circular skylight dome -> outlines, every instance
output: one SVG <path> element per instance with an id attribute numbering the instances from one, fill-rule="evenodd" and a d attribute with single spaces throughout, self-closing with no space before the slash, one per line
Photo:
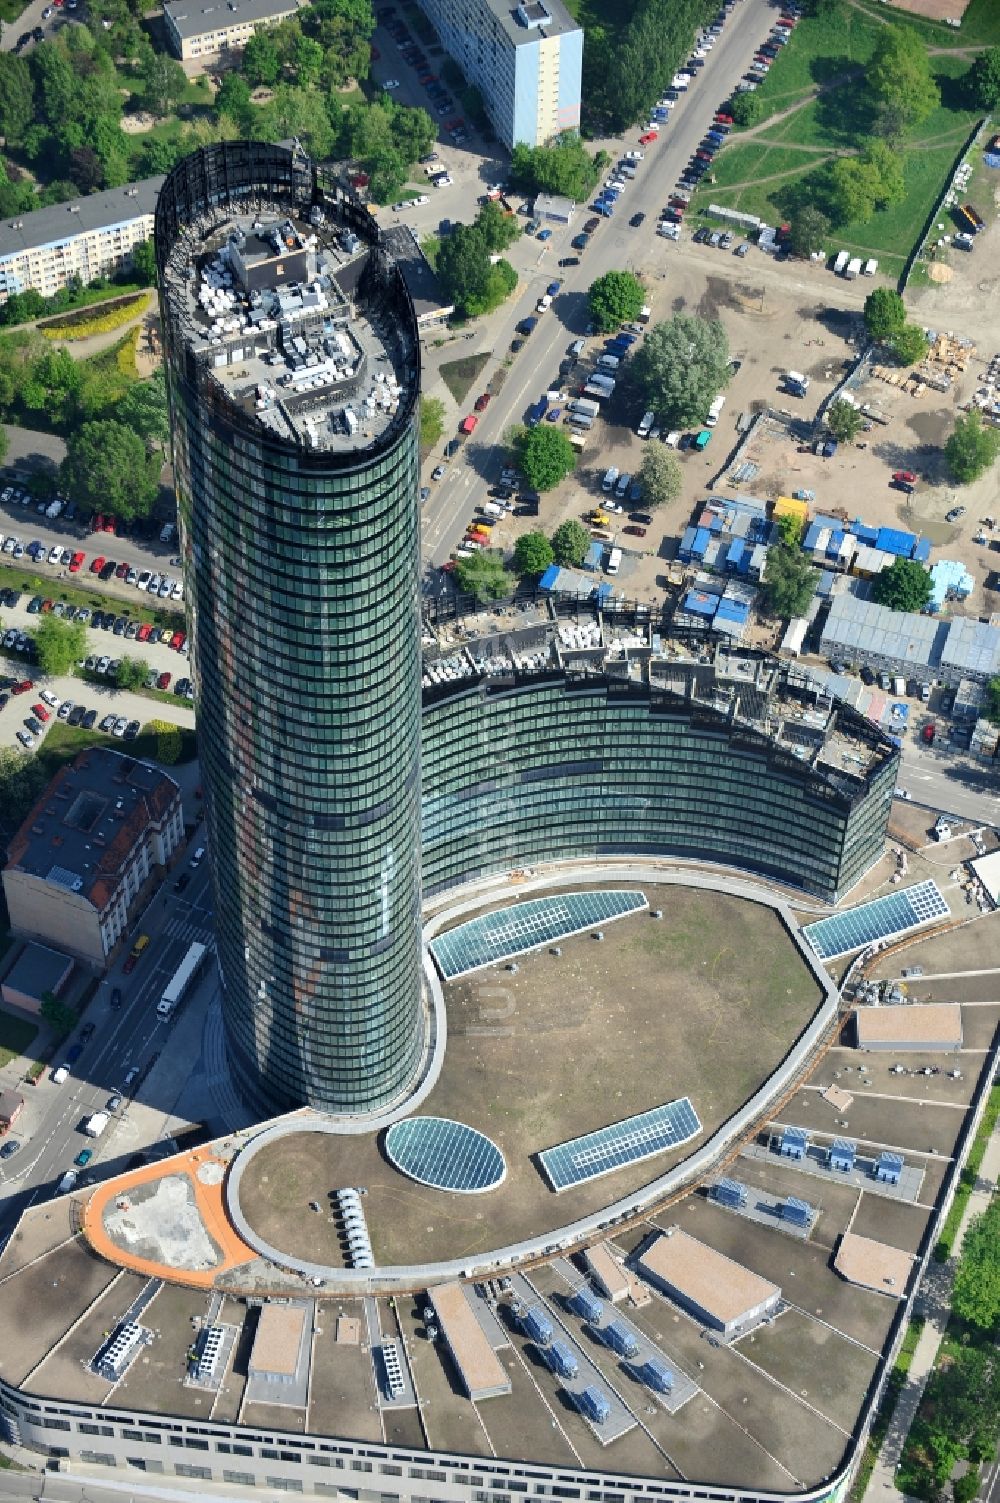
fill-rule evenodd
<path id="1" fill-rule="evenodd" d="M 395 1124 L 387 1130 L 384 1142 L 387 1157 L 398 1170 L 419 1183 L 434 1188 L 460 1193 L 480 1193 L 496 1188 L 506 1177 L 506 1164 L 502 1153 L 493 1142 L 477 1130 L 456 1121 L 434 1117 L 416 1117 Z"/>

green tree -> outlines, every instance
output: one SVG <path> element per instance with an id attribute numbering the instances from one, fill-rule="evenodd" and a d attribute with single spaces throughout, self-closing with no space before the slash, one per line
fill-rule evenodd
<path id="1" fill-rule="evenodd" d="M 437 443 L 443 434 L 445 410 L 443 402 L 437 398 L 421 396 L 420 403 L 420 445 L 422 449 L 429 450 Z"/>
<path id="2" fill-rule="evenodd" d="M 682 478 L 680 464 L 672 453 L 660 444 L 647 442 L 638 473 L 644 504 L 654 508 L 675 501 L 681 492 Z"/>
<path id="3" fill-rule="evenodd" d="M 736 125 L 745 128 L 755 125 L 762 119 L 764 112 L 764 102 L 756 92 L 747 91 L 736 95 L 731 102 L 729 111 Z"/>
<path id="4" fill-rule="evenodd" d="M 591 284 L 588 294 L 588 304 L 592 320 L 601 332 L 615 331 L 624 323 L 637 319 L 645 301 L 643 285 L 633 274 L 627 271 L 609 271 Z"/>
<path id="5" fill-rule="evenodd" d="M 976 56 L 966 80 L 969 96 L 974 108 L 993 111 L 1000 105 L 1000 47 L 994 47 Z"/>
<path id="6" fill-rule="evenodd" d="M 778 527 L 782 542 L 787 546 L 791 548 L 800 546 L 803 534 L 803 521 L 798 517 L 791 514 L 786 514 L 778 518 Z"/>
<path id="7" fill-rule="evenodd" d="M 35 756 L 25 756 L 18 747 L 0 747 L 0 834 L 6 842 L 14 833 L 46 789 L 50 775 L 44 766 Z"/>
<path id="8" fill-rule="evenodd" d="M 80 504 L 128 518 L 148 515 L 155 498 L 157 486 L 146 460 L 146 446 L 141 436 L 115 420 L 88 421 L 69 435 L 66 454 L 60 469 L 60 480 L 66 494 L 74 496 Z"/>
<path id="9" fill-rule="evenodd" d="M 252 116 L 251 89 L 247 80 L 240 72 L 230 71 L 224 75 L 214 98 L 214 108 L 217 115 L 226 115 L 242 129 L 246 129 Z"/>
<path id="10" fill-rule="evenodd" d="M 978 1466 L 970 1466 L 968 1470 L 953 1482 L 952 1489 L 954 1503 L 971 1503 L 978 1496 L 981 1480 Z"/>
<path id="11" fill-rule="evenodd" d="M 511 182 L 525 192 L 543 192 L 565 196 L 577 202 L 583 202 L 595 186 L 609 157 L 601 151 L 592 158 L 575 132 L 567 132 L 557 137 L 554 144 L 541 146 L 514 145 L 511 161 Z"/>
<path id="12" fill-rule="evenodd" d="M 187 77 L 181 63 L 163 52 L 150 48 L 140 64 L 140 76 L 142 84 L 141 95 L 144 104 L 149 111 L 158 116 L 164 116 L 170 113 L 182 97 L 187 87 Z"/>
<path id="13" fill-rule="evenodd" d="M 389 145 L 376 149 L 362 162 L 369 176 L 369 194 L 373 201 L 383 205 L 396 199 L 404 185 L 407 177 L 407 165 L 400 153 L 394 146 Z"/>
<path id="14" fill-rule="evenodd" d="M 653 411 L 658 420 L 672 427 L 702 422 L 715 396 L 724 389 L 731 377 L 728 340 L 723 325 L 717 320 L 707 320 L 693 314 L 678 313 L 670 321 L 653 326 L 632 358 L 630 380 L 645 407 Z"/>
<path id="15" fill-rule="evenodd" d="M 31 362 L 21 392 L 21 399 L 25 407 L 31 410 L 45 412 L 51 421 L 59 425 L 69 422 L 75 415 L 84 377 L 80 367 L 66 349 L 47 349 Z"/>
<path id="16" fill-rule="evenodd" d="M 1000 1329 L 1000 1199 L 994 1198 L 984 1213 L 973 1218 L 966 1232 L 952 1291 L 952 1310 L 959 1319 L 991 1335 Z"/>
<path id="17" fill-rule="evenodd" d="M 902 329 L 906 321 L 906 312 L 902 297 L 895 289 L 885 288 L 877 288 L 866 297 L 864 308 L 864 317 L 866 328 L 873 338 L 880 341 L 885 341 Z"/>
<path id="18" fill-rule="evenodd" d="M 562 567 L 579 567 L 585 560 L 590 544 L 590 537 L 586 528 L 574 518 L 569 518 L 554 531 L 551 539 L 554 561 Z"/>
<path id="19" fill-rule="evenodd" d="M 931 74 L 930 61 L 924 41 L 916 32 L 901 26 L 882 27 L 872 57 L 865 70 L 866 91 L 875 103 L 876 129 L 889 140 L 897 140 L 926 119 L 940 103 L 940 91 Z"/>
<path id="20" fill-rule="evenodd" d="M 909 366 L 917 363 L 925 357 L 929 348 L 928 340 L 922 328 L 915 324 L 907 323 L 890 337 L 888 344 L 893 354 L 900 364 Z"/>
<path id="21" fill-rule="evenodd" d="M 318 82 L 324 61 L 324 49 L 320 43 L 309 37 L 300 34 L 295 42 L 292 65 L 296 83 L 302 88 L 311 88 Z"/>
<path id="22" fill-rule="evenodd" d="M 491 254 L 497 254 L 509 248 L 521 235 L 521 227 L 513 215 L 505 213 L 497 202 L 488 202 L 481 206 L 474 222 L 476 227 L 482 235 L 487 251 Z"/>
<path id="23" fill-rule="evenodd" d="M 146 286 L 156 286 L 156 261 L 153 243 L 151 239 L 136 244 L 131 250 L 131 269 L 136 279 Z"/>
<path id="24" fill-rule="evenodd" d="M 542 531 L 524 533 L 517 539 L 514 550 L 514 568 L 519 575 L 540 574 L 553 563 L 554 553 L 552 545 Z"/>
<path id="25" fill-rule="evenodd" d="M 277 82 L 281 72 L 281 61 L 276 43 L 268 29 L 262 28 L 255 31 L 248 40 L 244 49 L 242 61 L 242 71 L 249 84 L 253 87 L 271 87 Z"/>
<path id="26" fill-rule="evenodd" d="M 504 566 L 502 552 L 495 550 L 478 550 L 469 558 L 457 560 L 453 576 L 462 592 L 472 594 L 480 601 L 503 599 L 513 593 L 514 579 Z"/>
<path id="27" fill-rule="evenodd" d="M 854 405 L 841 397 L 833 402 L 826 413 L 826 424 L 832 436 L 840 442 L 853 442 L 862 429 L 864 420 Z"/>
<path id="28" fill-rule="evenodd" d="M 52 991 L 45 991 L 42 996 L 39 1011 L 42 1018 L 49 1023 L 55 1032 L 61 1037 L 69 1033 L 79 1020 L 77 1010 L 60 1000 Z"/>
<path id="29" fill-rule="evenodd" d="M 790 240 L 791 247 L 796 256 L 807 258 L 814 253 L 824 249 L 831 229 L 830 221 L 818 207 L 812 204 L 806 204 L 793 214 L 791 219 Z"/>
<path id="30" fill-rule="evenodd" d="M 916 561 L 897 557 L 889 568 L 883 570 L 875 577 L 872 587 L 872 598 L 879 604 L 899 612 L 919 612 L 928 604 L 932 593 L 932 585 L 929 573 L 923 564 Z"/>
<path id="31" fill-rule="evenodd" d="M 76 663 L 85 657 L 87 649 L 87 631 L 84 623 L 76 621 L 70 622 L 49 613 L 43 617 L 35 631 L 34 640 L 40 668 L 43 674 L 52 677 L 60 677 L 70 673 Z"/>
<path id="32" fill-rule="evenodd" d="M 814 592 L 818 571 L 812 567 L 799 548 L 790 547 L 783 542 L 770 546 L 767 555 L 762 596 L 765 609 L 773 617 L 787 619 L 805 614 Z"/>
<path id="33" fill-rule="evenodd" d="M 182 739 L 180 729 L 176 724 L 160 719 L 153 719 L 142 728 L 145 736 L 156 736 L 156 760 L 163 765 L 175 765 L 180 759 L 182 748 Z"/>
<path id="34" fill-rule="evenodd" d="M 435 142 L 437 132 L 436 125 L 425 109 L 405 106 L 390 99 L 387 103 L 389 107 L 389 128 L 391 143 L 407 165 L 411 165 L 430 150 Z M 502 244 L 494 249 L 503 249 Z"/>
<path id="35" fill-rule="evenodd" d="M 27 61 L 11 52 L 0 53 L 0 131 L 9 145 L 16 145 L 22 140 L 25 132 L 34 119 L 35 105 L 32 75 Z"/>
<path id="36" fill-rule="evenodd" d="M 953 478 L 960 484 L 968 484 L 976 480 L 991 467 L 1000 453 L 1000 430 L 985 426 L 978 410 L 974 409 L 968 413 L 958 417 L 953 431 L 946 443 L 944 451 L 947 464 Z"/>
<path id="37" fill-rule="evenodd" d="M 441 245 L 437 258 L 436 271 L 445 295 L 462 315 L 471 316 L 487 313 L 497 306 L 517 287 L 517 274 L 505 259 L 491 265 L 489 249 L 478 224 L 458 225 Z"/>
<path id="38" fill-rule="evenodd" d="M 116 677 L 117 687 L 122 690 L 138 691 L 145 688 L 150 672 L 150 667 L 147 661 L 141 658 L 126 656 L 119 661 Z"/>
<path id="39" fill-rule="evenodd" d="M 519 465 L 530 487 L 539 491 L 547 491 L 557 486 L 564 477 L 573 471 L 576 463 L 577 453 L 564 433 L 548 424 L 524 430 L 518 435 L 517 448 Z"/>

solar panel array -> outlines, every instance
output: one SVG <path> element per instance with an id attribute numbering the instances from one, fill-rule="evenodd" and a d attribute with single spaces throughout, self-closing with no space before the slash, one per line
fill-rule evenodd
<path id="1" fill-rule="evenodd" d="M 502 1152 L 492 1141 L 476 1130 L 462 1123 L 435 1117 L 415 1117 L 393 1124 L 386 1132 L 384 1146 L 389 1161 L 405 1175 L 427 1186 L 459 1193 L 476 1193 L 494 1189 L 506 1176 L 506 1165 Z"/>
<path id="2" fill-rule="evenodd" d="M 431 940 L 429 947 L 443 978 L 449 980 L 649 907 L 645 895 L 639 891 L 611 889 L 553 895 L 524 901 L 471 919 Z"/>
<path id="3" fill-rule="evenodd" d="M 833 959 L 864 947 L 876 941 L 901 934 L 932 921 L 948 917 L 951 910 L 934 880 L 926 880 L 908 888 L 896 891 L 804 927 L 803 932 L 820 961 Z"/>
<path id="4" fill-rule="evenodd" d="M 684 1097 L 542 1151 L 539 1156 L 543 1168 L 554 1190 L 558 1192 L 643 1160 L 687 1142 L 701 1132 L 701 1124 L 689 1099 Z"/>

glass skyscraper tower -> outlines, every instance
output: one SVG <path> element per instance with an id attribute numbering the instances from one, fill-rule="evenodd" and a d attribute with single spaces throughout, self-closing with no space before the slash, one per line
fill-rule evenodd
<path id="1" fill-rule="evenodd" d="M 418 394 L 419 348 L 413 303 L 369 213 L 297 150 L 239 141 L 208 147 L 187 158 L 169 175 L 159 198 L 155 229 L 175 468 L 228 1045 L 239 1075 L 257 1099 L 277 1109 L 304 1102 L 337 1113 L 371 1112 L 402 1096 L 418 1065 L 424 1040 L 420 966 L 420 711 Z"/>

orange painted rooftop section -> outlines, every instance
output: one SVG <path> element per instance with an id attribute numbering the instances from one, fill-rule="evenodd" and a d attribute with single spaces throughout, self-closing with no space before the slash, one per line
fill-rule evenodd
<path id="1" fill-rule="evenodd" d="M 229 1161 L 219 1156 L 209 1144 L 164 1160 L 154 1162 L 94 1188 L 82 1211 L 81 1230 L 95 1252 L 109 1262 L 143 1275 L 191 1287 L 211 1289 L 220 1275 L 256 1259 L 259 1255 L 239 1237 L 227 1216 L 224 1199 L 224 1183 Z M 105 1213 L 140 1187 L 150 1186 L 161 1180 L 180 1176 L 185 1177 L 193 1191 L 194 1203 L 205 1230 L 218 1251 L 218 1262 L 211 1269 L 191 1269 L 174 1266 L 140 1255 L 120 1246 L 105 1230 Z M 209 1183 L 199 1177 L 199 1171 L 209 1167 Z"/>

